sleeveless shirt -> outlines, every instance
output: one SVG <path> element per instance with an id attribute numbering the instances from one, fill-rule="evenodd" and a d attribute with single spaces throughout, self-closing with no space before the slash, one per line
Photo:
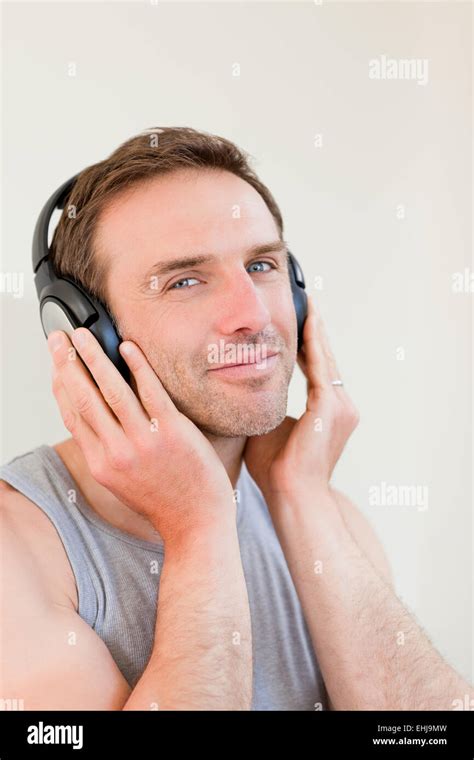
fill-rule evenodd
<path id="1" fill-rule="evenodd" d="M 157 543 L 137 537 L 114 526 L 101 517 L 86 501 L 73 477 L 54 448 L 45 444 L 16 457 L 0 467 L 0 477 L 36 504 L 52 522 L 62 542 L 75 577 L 78 596 L 78 614 L 104 642 L 132 690 L 144 671 L 152 651 L 158 602 L 160 577 L 164 559 L 164 545 L 157 536 Z M 237 528 L 242 565 L 248 594 L 252 633 L 253 683 L 252 710 L 295 710 L 302 711 L 328 709 L 327 694 L 298 597 L 263 495 L 243 462 L 236 486 Z"/>

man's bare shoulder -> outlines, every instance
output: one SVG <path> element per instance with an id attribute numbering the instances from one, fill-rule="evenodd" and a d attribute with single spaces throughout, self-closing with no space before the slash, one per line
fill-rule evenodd
<path id="1" fill-rule="evenodd" d="M 9 532 L 15 535 L 19 552 L 23 553 L 30 563 L 34 563 L 36 570 L 57 603 L 68 606 L 77 611 L 78 605 L 77 589 L 74 575 L 61 539 L 53 523 L 38 505 L 5 481 L 0 479 L 0 529 L 6 537 Z"/>
<path id="2" fill-rule="evenodd" d="M 4 613 L 1 620 L 2 664 L 0 671 L 0 694 L 23 701 L 26 710 L 122 710 L 131 692 L 130 688 L 103 640 L 77 613 L 74 580 L 63 546 L 54 526 L 40 508 L 7 483 L 0 481 L 0 554 L 2 561 L 0 588 L 0 608 Z M 70 638 L 72 632 L 76 636 L 72 647 Z"/>

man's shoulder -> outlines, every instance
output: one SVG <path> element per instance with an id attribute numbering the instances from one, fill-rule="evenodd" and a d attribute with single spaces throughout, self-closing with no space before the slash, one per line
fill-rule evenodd
<path id="1" fill-rule="evenodd" d="M 42 582 L 47 593 L 51 593 L 58 603 L 67 604 L 77 610 L 78 602 L 75 578 L 61 539 L 53 523 L 39 506 L 5 480 L 0 479 L 0 539 L 10 544 L 4 548 L 16 554 L 16 559 L 27 564 L 31 571 L 37 573 Z"/>

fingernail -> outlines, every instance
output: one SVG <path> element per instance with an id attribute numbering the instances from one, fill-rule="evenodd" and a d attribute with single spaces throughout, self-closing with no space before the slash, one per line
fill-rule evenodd
<path id="1" fill-rule="evenodd" d="M 63 342 L 63 337 L 61 331 L 55 331 L 48 336 L 48 344 L 50 348 L 53 352 L 58 350 L 61 346 Z"/>
<path id="2" fill-rule="evenodd" d="M 132 343 L 122 342 L 120 345 L 120 349 L 121 353 L 126 355 L 127 356 L 131 356 L 133 352 L 133 348 L 131 344 Z"/>
<path id="3" fill-rule="evenodd" d="M 79 347 L 83 347 L 85 344 L 87 339 L 87 335 L 83 332 L 76 330 L 73 333 L 74 343 Z"/>

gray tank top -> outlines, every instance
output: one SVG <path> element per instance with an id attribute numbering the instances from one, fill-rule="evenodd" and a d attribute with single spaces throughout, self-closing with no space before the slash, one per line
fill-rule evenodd
<path id="1" fill-rule="evenodd" d="M 42 445 L 0 466 L 0 477 L 36 504 L 51 520 L 60 536 L 76 580 L 78 599 L 78 614 L 103 640 L 128 683 L 133 689 L 143 672 L 152 652 L 160 577 L 164 559 L 164 546 L 129 534 L 105 521 L 89 505 L 55 449 L 48 445 Z M 237 485 L 237 525 L 240 549 L 250 608 L 253 645 L 253 689 L 252 710 L 313 710 L 328 709 L 327 694 L 314 652 L 299 600 L 262 494 L 243 463 Z"/>

